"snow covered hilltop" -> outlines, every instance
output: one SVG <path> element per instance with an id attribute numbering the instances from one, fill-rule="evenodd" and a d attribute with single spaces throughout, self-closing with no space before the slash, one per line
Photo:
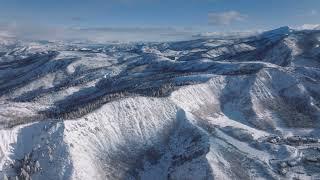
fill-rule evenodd
<path id="1" fill-rule="evenodd" d="M 39 41 L 31 42 L 12 40 L 1 40 L 0 45 L 0 177 L 6 179 L 63 179 L 252 179 L 263 179 L 296 178 L 309 179 L 320 178 L 320 30 L 294 30 L 287 27 L 277 29 L 247 37 L 208 37 L 194 40 L 178 42 L 114 44 L 89 44 Z"/>

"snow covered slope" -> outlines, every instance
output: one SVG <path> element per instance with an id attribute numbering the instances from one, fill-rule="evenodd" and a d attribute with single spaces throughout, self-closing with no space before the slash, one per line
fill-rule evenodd
<path id="1" fill-rule="evenodd" d="M 277 29 L 248 37 L 208 38 L 178 42 L 155 43 L 107 44 L 82 44 L 58 42 L 30 42 L 0 43 L 0 178 L 7 179 L 19 178 L 24 179 L 160 179 L 288 179 L 292 178 L 315 179 L 320 177 L 320 50 L 320 30 L 294 30 L 287 27 Z"/>

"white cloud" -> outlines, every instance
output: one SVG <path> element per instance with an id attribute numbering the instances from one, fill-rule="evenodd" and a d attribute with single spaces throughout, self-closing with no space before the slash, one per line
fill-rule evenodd
<path id="1" fill-rule="evenodd" d="M 210 25 L 229 25 L 233 23 L 238 21 L 242 21 L 246 19 L 247 17 L 247 16 L 240 13 L 236 11 L 225 11 L 227 12 L 213 13 L 209 13 L 208 16 L 208 21 Z"/>
<path id="2" fill-rule="evenodd" d="M 301 30 L 320 30 L 320 24 L 303 24 L 302 26 L 298 27 L 297 27 L 294 29 Z"/>
<path id="3" fill-rule="evenodd" d="M 318 14 L 318 11 L 316 10 L 311 10 L 309 14 L 310 16 L 314 16 Z"/>
<path id="4" fill-rule="evenodd" d="M 315 9 L 310 9 L 312 10 L 305 11 L 301 14 L 298 14 L 298 16 L 307 18 L 308 17 L 314 17 L 318 15 L 319 15 L 319 11 Z"/>
<path id="5" fill-rule="evenodd" d="M 115 41 L 127 42 L 128 41 L 160 41 L 183 40 L 191 37 L 195 33 L 191 30 L 187 30 L 182 28 L 168 27 L 100 27 L 92 28 L 94 27 L 84 28 L 58 27 L 40 26 L 42 25 L 32 24 L 0 23 L 0 37 L 8 36 L 13 37 L 21 40 L 25 39 L 30 40 L 48 40 L 53 41 L 57 40 L 80 41 L 89 41 L 102 43 L 106 42 Z"/>
<path id="6" fill-rule="evenodd" d="M 195 33 L 191 30 L 187 30 L 179 28 L 169 27 L 100 27 L 94 28 L 74 28 L 70 30 L 72 32 L 79 35 L 79 36 L 87 38 L 89 40 L 98 42 L 109 41 L 159 41 L 182 40 L 186 38 L 190 38 Z"/>

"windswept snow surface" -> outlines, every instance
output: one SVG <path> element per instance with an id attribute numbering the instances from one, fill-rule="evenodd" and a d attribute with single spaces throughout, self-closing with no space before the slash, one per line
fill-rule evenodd
<path id="1" fill-rule="evenodd" d="M 39 41 L 35 42 L 9 41 L 0 41 L 0 179 L 50 179 L 54 180 L 83 179 L 213 179 L 320 179 L 320 48 L 320 31 L 315 29 L 293 30 L 286 26 L 278 29 L 250 36 L 234 37 L 208 37 L 201 39 L 177 42 L 156 43 L 104 44 L 89 44 Z"/>

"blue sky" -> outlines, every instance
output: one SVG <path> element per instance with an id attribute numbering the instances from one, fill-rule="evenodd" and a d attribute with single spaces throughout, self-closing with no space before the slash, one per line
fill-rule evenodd
<path id="1" fill-rule="evenodd" d="M 33 24 L 41 26 L 62 27 L 95 28 L 102 28 L 106 27 L 119 28 L 153 27 L 162 28 L 178 28 L 190 31 L 237 31 L 246 30 L 269 29 L 281 26 L 287 25 L 295 27 L 305 24 L 318 24 L 320 20 L 320 0 L 0 0 L 0 22 L 7 24 L 13 23 L 18 24 Z"/>

